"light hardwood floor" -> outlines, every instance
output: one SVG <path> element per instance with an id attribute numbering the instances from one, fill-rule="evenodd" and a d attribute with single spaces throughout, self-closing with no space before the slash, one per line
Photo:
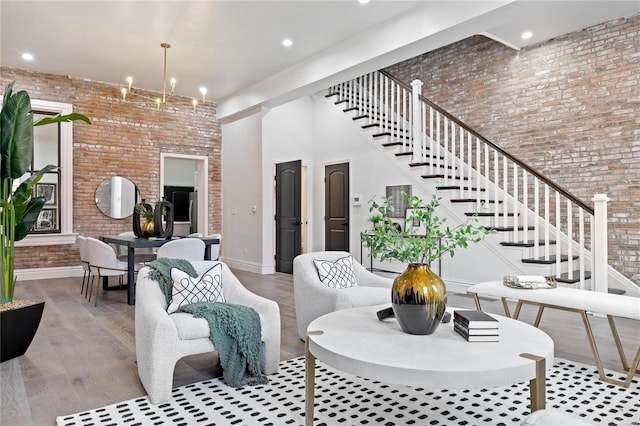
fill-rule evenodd
<path id="1" fill-rule="evenodd" d="M 100 295 L 97 308 L 80 294 L 81 278 L 21 281 L 16 288 L 16 298 L 46 301 L 45 310 L 39 330 L 26 355 L 1 364 L 1 378 L 0 423 L 5 426 L 22 425 L 54 425 L 56 417 L 107 405 L 146 394 L 138 379 L 135 361 L 134 332 L 134 307 L 126 305 L 126 292 L 114 291 Z M 280 306 L 282 330 L 281 345 L 281 360 L 304 355 L 304 345 L 297 336 L 291 274 L 260 275 L 241 271 L 234 271 L 240 280 L 255 293 L 276 300 Z M 549 311 L 545 313 L 540 327 L 554 339 L 557 357 L 593 364 L 592 356 L 579 316 L 568 312 Z M 215 368 L 216 358 L 210 354 L 186 357 L 177 364 L 174 377 L 174 387 L 207 379 L 221 372 Z M 605 367 L 621 371 L 615 347 L 605 318 L 591 318 Z M 618 319 L 617 324 L 629 358 L 640 344 L 639 323 L 630 320 Z M 449 293 L 448 305 L 473 309 L 473 300 L 463 295 Z M 503 314 L 501 304 L 496 301 L 483 301 L 483 308 L 490 312 Z M 532 308 L 525 308 L 520 318 L 531 323 L 534 315 Z"/>

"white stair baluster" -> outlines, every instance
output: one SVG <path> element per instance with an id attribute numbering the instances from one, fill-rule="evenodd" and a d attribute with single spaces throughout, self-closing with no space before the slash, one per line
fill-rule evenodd
<path id="1" fill-rule="evenodd" d="M 448 182 L 448 174 L 447 169 L 448 171 L 449 147 L 448 139 L 449 133 L 449 120 L 445 115 L 443 124 L 444 128 L 444 136 L 443 140 L 444 146 L 443 150 L 444 160 L 443 164 L 444 184 L 446 186 Z"/>
<path id="2" fill-rule="evenodd" d="M 507 218 L 508 212 L 508 197 L 507 199 L 508 193 L 508 158 L 503 155 L 503 180 L 502 189 L 503 187 L 502 193 L 503 215 L 503 226 L 507 226 L 508 220 L 507 222 L 508 216 Z M 514 214 L 514 220 L 515 218 L 515 212 Z"/>
<path id="3" fill-rule="evenodd" d="M 580 276 L 579 287 L 581 289 L 585 289 L 585 235 L 584 210 L 582 207 L 578 207 L 579 235 L 579 272 Z"/>
<path id="4" fill-rule="evenodd" d="M 567 197 L 566 204 L 567 230 L 567 254 L 568 258 L 567 267 L 568 274 L 567 276 L 569 280 L 573 280 L 573 242 L 573 228 L 572 205 L 571 201 Z"/>
<path id="5" fill-rule="evenodd" d="M 465 172 L 465 144 L 464 131 L 461 126 L 459 129 L 459 136 L 460 158 L 459 165 L 460 163 L 459 186 L 459 194 L 461 199 L 467 198 L 465 196 L 464 176 Z"/>
<path id="6" fill-rule="evenodd" d="M 550 216 L 549 193 L 549 186 L 546 184 L 544 184 L 544 246 L 545 244 L 544 251 L 544 257 L 547 262 L 550 256 L 549 243 L 549 227 Z"/>
<path id="7" fill-rule="evenodd" d="M 429 136 L 429 154 L 432 158 L 429 165 L 429 174 L 433 176 L 433 167 L 435 159 L 434 157 L 433 159 L 434 151 L 434 110 L 430 105 L 429 110 L 429 129 L 430 127 Z"/>
<path id="8" fill-rule="evenodd" d="M 561 223 L 561 206 L 560 193 L 557 191 L 555 191 L 555 203 L 556 207 L 555 224 L 555 236 L 556 242 L 555 246 L 556 258 L 556 276 L 560 276 L 561 267 L 561 263 L 560 259 L 562 250 L 561 249 L 561 241 L 560 237 Z"/>
<path id="9" fill-rule="evenodd" d="M 499 216 L 500 212 L 499 205 L 499 198 L 500 200 L 499 193 L 499 169 L 498 154 L 497 150 L 493 150 L 494 154 L 493 158 L 494 180 L 494 222 L 497 227 L 499 223 Z"/>
<path id="10" fill-rule="evenodd" d="M 513 237 L 512 242 L 519 242 L 519 228 L 518 230 L 519 223 L 519 219 L 518 214 L 519 210 L 518 191 L 519 193 L 518 178 L 518 166 L 514 161 L 513 166 L 513 214 L 514 212 L 513 221 L 513 226 L 514 228 L 513 233 Z M 522 234 L 525 236 L 522 240 L 527 240 L 526 236 L 528 235 L 526 231 Z M 526 207 L 523 214 L 526 216 Z"/>
<path id="11" fill-rule="evenodd" d="M 480 211 L 482 206 L 481 201 L 481 160 L 480 162 L 481 150 L 480 139 L 476 136 L 476 183 L 477 189 L 476 193 L 477 199 L 477 208 L 476 206 L 477 211 Z"/>
<path id="12" fill-rule="evenodd" d="M 539 254 L 539 221 L 540 223 L 539 216 L 540 218 L 539 211 L 539 189 L 538 178 L 534 176 L 534 238 L 534 258 L 538 260 Z"/>

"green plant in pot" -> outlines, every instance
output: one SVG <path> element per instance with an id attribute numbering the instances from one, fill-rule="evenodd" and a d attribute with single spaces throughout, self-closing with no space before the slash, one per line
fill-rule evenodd
<path id="1" fill-rule="evenodd" d="M 445 312 L 447 298 L 445 283 L 429 268 L 432 262 L 447 254 L 453 257 L 456 251 L 465 248 L 470 244 L 479 242 L 488 234 L 493 232 L 478 224 L 477 216 L 471 217 L 468 221 L 453 228 L 446 225 L 446 219 L 435 214 L 441 198 L 434 194 L 427 204 L 417 196 L 408 196 L 404 194 L 409 211 L 404 230 L 399 230 L 390 216 L 393 211 L 392 198 L 371 199 L 369 203 L 370 220 L 375 221 L 371 230 L 362 234 L 362 239 L 372 256 L 382 260 L 395 259 L 408 265 L 405 271 L 395 279 L 392 289 L 392 306 L 396 317 L 403 331 L 412 334 L 431 334 L 435 332 Z"/>
<path id="2" fill-rule="evenodd" d="M 15 242 L 25 238 L 37 220 L 45 201 L 44 197 L 33 197 L 32 193 L 35 185 L 41 180 L 44 174 L 55 170 L 57 166 L 49 165 L 25 178 L 32 161 L 34 138 L 33 127 L 48 124 L 81 120 L 90 124 L 90 120 L 86 116 L 76 113 L 46 117 L 34 122 L 30 98 L 26 91 L 13 92 L 13 82 L 6 86 L 0 116 L 1 157 L 0 188 L 0 256 L 2 264 L 0 295 L 0 310 L 6 311 L 25 304 L 16 304 L 13 299 L 16 280 L 14 273 L 15 249 Z M 6 320 L 3 320 L 2 328 L 3 336 L 3 362 L 5 357 L 4 337 L 10 325 L 13 329 L 16 324 L 5 324 Z"/>

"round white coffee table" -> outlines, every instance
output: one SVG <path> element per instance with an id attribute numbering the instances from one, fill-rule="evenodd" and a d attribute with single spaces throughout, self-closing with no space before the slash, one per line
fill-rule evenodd
<path id="1" fill-rule="evenodd" d="M 395 319 L 379 321 L 375 313 L 389 305 L 381 305 L 342 310 L 325 315 L 311 322 L 307 329 L 306 352 L 306 425 L 313 425 L 315 373 L 315 359 L 319 360 L 339 370 L 359 376 L 392 384 L 415 386 L 427 389 L 475 389 L 507 385 L 530 380 L 531 411 L 544 408 L 545 400 L 544 386 L 546 366 L 552 367 L 554 360 L 554 344 L 550 337 L 540 330 L 523 322 L 492 314 L 499 322 L 499 342 L 468 342 L 453 330 L 453 321 L 441 325 L 433 335 L 412 335 L 403 332 Z M 451 314 L 456 308 L 446 308 Z"/>

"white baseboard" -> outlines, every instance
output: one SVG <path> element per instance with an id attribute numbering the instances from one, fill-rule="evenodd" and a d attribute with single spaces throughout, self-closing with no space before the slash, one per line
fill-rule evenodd
<path id="1" fill-rule="evenodd" d="M 54 267 L 44 268 L 26 269 L 16 270 L 15 272 L 17 279 L 22 281 L 44 279 L 75 277 L 82 277 L 84 273 L 82 266 L 67 266 L 65 267 Z"/>
<path id="2" fill-rule="evenodd" d="M 272 266 L 261 265 L 261 264 L 254 262 L 249 262 L 245 260 L 237 259 L 233 259 L 222 256 L 220 260 L 226 264 L 231 268 L 263 275 L 268 274 L 274 274 L 274 267 Z"/>

